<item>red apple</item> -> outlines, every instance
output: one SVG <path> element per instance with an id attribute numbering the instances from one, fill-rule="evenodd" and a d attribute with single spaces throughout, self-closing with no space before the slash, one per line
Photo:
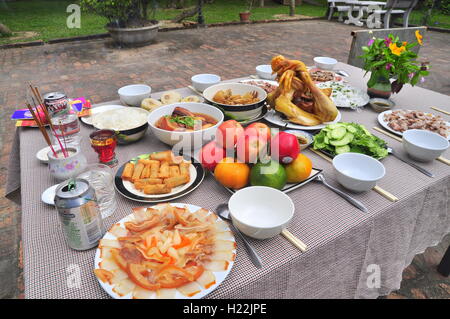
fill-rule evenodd
<path id="1" fill-rule="evenodd" d="M 222 123 L 218 128 L 216 134 L 216 141 L 218 145 L 226 149 L 233 149 L 236 144 L 238 139 L 244 132 L 244 130 L 241 124 L 234 120 L 229 120 Z"/>
<path id="2" fill-rule="evenodd" d="M 225 150 L 221 147 L 217 145 L 215 141 L 211 141 L 202 148 L 199 153 L 199 157 L 200 161 L 205 168 L 211 171 L 213 171 L 218 163 L 224 158 L 225 158 L 226 154 Z"/>
<path id="3" fill-rule="evenodd" d="M 271 137 L 271 133 L 270 129 L 266 124 L 258 122 L 254 123 L 253 123 L 246 127 L 244 133 L 247 135 L 254 135 L 262 137 L 267 141 L 270 141 Z"/>
<path id="4" fill-rule="evenodd" d="M 237 157 L 239 161 L 246 163 L 257 163 L 258 159 L 264 157 L 266 154 L 265 149 L 267 145 L 267 141 L 262 137 L 255 135 L 242 135 L 238 140 L 236 145 L 237 153 Z"/>
<path id="5" fill-rule="evenodd" d="M 271 157 L 276 160 L 283 164 L 288 164 L 292 162 L 297 157 L 300 152 L 300 146 L 297 138 L 295 135 L 284 132 L 280 132 L 272 138 L 271 145 Z"/>

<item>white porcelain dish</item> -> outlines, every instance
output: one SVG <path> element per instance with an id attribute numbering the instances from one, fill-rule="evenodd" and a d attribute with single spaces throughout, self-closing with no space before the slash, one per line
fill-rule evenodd
<path id="1" fill-rule="evenodd" d="M 56 192 L 56 190 L 59 185 L 59 183 L 48 188 L 42 193 L 41 198 L 42 201 L 47 204 L 50 205 L 54 206 L 55 205 L 54 200 Z"/>
<path id="2" fill-rule="evenodd" d="M 250 237 L 258 239 L 265 239 L 273 237 L 281 233 L 287 226 L 294 214 L 295 208 L 293 203 L 289 196 L 279 190 L 270 187 L 260 186 L 254 186 L 241 189 L 232 195 L 228 203 L 233 223 L 239 230 Z"/>
<path id="3" fill-rule="evenodd" d="M 215 277 L 215 283 L 206 289 L 203 289 L 198 293 L 191 297 L 187 297 L 182 294 L 177 290 L 174 295 L 174 299 L 199 299 L 207 295 L 216 289 L 225 279 L 231 271 L 235 261 L 229 261 L 228 264 L 227 270 L 223 271 L 214 271 L 213 273 Z M 133 299 L 132 292 L 124 296 L 120 296 L 113 290 L 113 286 L 108 283 L 103 282 L 97 278 L 101 287 L 113 298 L 118 299 Z M 173 206 L 180 207 L 185 207 L 192 212 L 198 211 L 201 207 L 193 205 L 181 203 L 169 203 Z M 101 251 L 98 247 L 95 255 L 94 266 L 96 270 L 100 268 L 99 264 L 103 260 L 101 256 Z M 133 221 L 133 214 L 130 214 L 116 223 L 123 227 L 125 222 Z M 103 239 L 115 240 L 117 238 L 112 233 L 108 232 L 104 235 Z M 235 238 L 231 235 L 226 240 L 234 241 L 235 243 Z M 218 218 L 216 223 L 224 223 L 222 219 Z M 224 229 L 224 231 L 229 231 L 230 234 L 232 234 L 227 225 Z M 153 297 L 153 298 L 157 299 L 156 292 Z M 233 253 L 236 253 L 236 250 L 233 250 Z M 209 211 L 209 214 L 213 214 L 213 213 Z"/>
<path id="4" fill-rule="evenodd" d="M 370 98 L 368 94 L 362 90 L 340 81 L 328 81 L 315 84 L 320 88 L 331 88 L 332 90 L 331 98 L 337 107 L 346 108 L 351 108 L 355 109 L 367 105 L 369 102 Z"/>
<path id="5" fill-rule="evenodd" d="M 259 65 L 255 68 L 258 76 L 259 77 L 262 79 L 271 80 L 275 80 L 276 76 L 276 74 L 272 74 L 272 70 L 271 65 Z"/>
<path id="6" fill-rule="evenodd" d="M 338 110 L 338 114 L 334 121 L 330 122 L 326 122 L 318 125 L 310 126 L 306 126 L 293 123 L 289 122 L 287 119 L 283 119 L 283 118 L 280 113 L 279 113 L 274 110 L 270 110 L 266 115 L 265 118 L 267 121 L 278 126 L 292 129 L 307 130 L 318 130 L 323 128 L 330 124 L 336 123 L 340 121 L 341 119 L 341 114 Z"/>
<path id="7" fill-rule="evenodd" d="M 265 90 L 258 86 L 250 85 L 242 83 L 221 83 L 207 88 L 203 93 L 203 96 L 208 103 L 218 108 L 229 118 L 239 121 L 252 119 L 258 117 L 261 113 L 267 97 L 267 94 Z M 243 95 L 250 92 L 255 91 L 257 92 L 258 101 L 252 104 L 238 105 L 228 105 L 216 102 L 213 99 L 217 92 L 222 90 L 231 90 L 233 95 Z"/>
<path id="8" fill-rule="evenodd" d="M 95 115 L 106 111 L 118 109 L 123 108 L 127 107 L 126 106 L 120 105 L 100 105 L 102 106 L 95 107 L 91 109 L 91 115 L 89 116 L 81 117 L 80 120 L 84 123 L 88 125 L 93 125 L 92 120 Z"/>
<path id="9" fill-rule="evenodd" d="M 403 132 L 402 144 L 404 149 L 408 154 L 408 155 L 417 160 L 424 162 L 431 161 L 439 157 L 444 151 L 448 149 L 449 145 L 449 141 L 440 135 L 436 133 L 430 131 L 424 130 L 413 129 Z"/>
<path id="10" fill-rule="evenodd" d="M 337 64 L 337 60 L 333 58 L 327 57 L 315 57 L 313 60 L 315 64 L 316 67 L 323 70 L 333 70 L 336 64 Z"/>
<path id="11" fill-rule="evenodd" d="M 202 147 L 207 142 L 208 142 L 214 138 L 218 127 L 223 122 L 224 116 L 222 112 L 213 106 L 203 103 L 182 102 L 178 103 L 161 106 L 149 114 L 148 119 L 148 123 L 153 134 L 162 142 L 169 145 L 187 149 L 197 149 Z M 207 129 L 190 132 L 177 132 L 160 129 L 155 126 L 156 122 L 163 116 L 172 114 L 175 107 L 182 107 L 194 113 L 202 113 L 210 116 L 214 118 L 218 121 L 215 125 Z"/>
<path id="12" fill-rule="evenodd" d="M 314 139 L 313 135 L 307 132 L 300 130 L 286 130 L 285 133 L 289 133 L 295 135 L 299 141 L 301 151 L 302 150 L 303 150 L 310 146 L 313 143 Z M 306 140 L 308 142 L 306 143 L 302 143 L 302 140 Z"/>
<path id="13" fill-rule="evenodd" d="M 47 155 L 49 151 L 51 151 L 50 145 L 40 150 L 36 153 L 36 158 L 41 162 L 47 164 L 49 159 L 48 160 L 48 155 Z"/>
<path id="14" fill-rule="evenodd" d="M 364 192 L 372 189 L 380 179 L 384 177 L 385 173 L 385 168 L 383 164 L 377 160 L 369 156 L 358 153 L 344 153 L 338 155 L 333 158 L 333 165 L 336 177 L 339 183 L 346 188 L 355 192 Z"/>
<path id="15" fill-rule="evenodd" d="M 191 77 L 192 86 L 197 90 L 200 92 L 202 92 L 207 88 L 213 85 L 217 84 L 221 82 L 221 77 L 217 75 L 213 74 L 198 74 Z"/>
<path id="16" fill-rule="evenodd" d="M 379 114 L 377 119 L 380 125 L 387 130 L 397 135 L 401 136 L 404 134 L 403 133 L 392 129 L 388 124 L 388 123 L 384 118 L 386 114 L 389 114 L 393 112 L 393 110 L 388 110 Z M 449 130 L 450 130 L 450 123 L 448 120 L 447 123 L 446 123 Z M 437 116 L 431 113 L 425 113 L 426 115 L 433 116 Z M 450 141 L 450 133 L 446 139 Z M 412 111 L 410 110 L 405 110 L 408 111 Z"/>
<path id="17" fill-rule="evenodd" d="M 118 94 L 120 97 L 121 102 L 127 105 L 131 106 L 140 107 L 142 100 L 150 97 L 151 91 L 151 87 L 147 85 L 143 84 L 132 84 L 134 85 L 129 85 L 122 87 L 118 90 Z"/>

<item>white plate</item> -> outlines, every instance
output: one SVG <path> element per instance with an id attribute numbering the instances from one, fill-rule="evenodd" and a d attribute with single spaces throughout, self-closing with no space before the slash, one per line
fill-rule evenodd
<path id="1" fill-rule="evenodd" d="M 208 288 L 203 290 L 192 297 L 187 297 L 177 291 L 174 299 L 199 299 L 205 296 L 216 289 L 220 285 L 230 272 L 234 264 L 234 261 L 229 261 L 228 267 L 226 271 L 216 272 L 212 272 L 215 276 L 216 280 L 215 284 Z M 108 283 L 103 282 L 97 278 L 102 288 L 112 297 L 116 299 L 132 299 L 132 291 L 127 295 L 121 297 L 113 291 L 113 286 Z M 170 203 L 171 205 L 179 207 L 187 207 L 189 211 L 194 212 L 201 208 L 199 206 L 181 203 Z M 101 251 L 98 247 L 95 255 L 94 268 L 99 270 L 99 263 L 103 260 L 100 256 Z M 123 227 L 125 222 L 132 221 L 132 213 L 116 223 Z M 107 231 L 103 238 L 106 239 L 116 239 L 116 237 Z M 235 242 L 235 238 L 231 235 L 231 237 L 227 239 Z M 228 227 L 224 230 L 231 231 Z M 217 220 L 218 221 L 222 219 L 219 216 Z M 210 210 L 209 214 L 213 214 Z M 236 254 L 236 250 L 232 251 Z M 156 298 L 156 292 L 155 295 Z"/>
<path id="2" fill-rule="evenodd" d="M 171 193 L 163 194 L 158 194 L 148 195 L 141 191 L 135 188 L 134 184 L 132 182 L 128 181 L 123 181 L 123 184 L 126 189 L 130 192 L 138 196 L 144 197 L 147 198 L 157 199 L 169 196 L 174 196 L 185 190 L 191 186 L 193 184 L 197 177 L 197 171 L 195 167 L 194 167 L 191 163 L 189 167 L 190 177 L 190 181 L 186 184 L 178 186 L 173 188 Z"/>
<path id="3" fill-rule="evenodd" d="M 347 84 L 343 82 L 333 81 L 328 81 L 315 84 L 320 88 L 333 88 L 331 98 L 337 107 L 348 108 L 357 108 L 365 106 L 369 102 L 370 98 L 367 93 L 359 89 Z M 340 87 L 340 90 L 335 89 Z"/>
<path id="4" fill-rule="evenodd" d="M 91 116 L 82 117 L 80 118 L 82 122 L 88 125 L 92 125 L 92 116 L 106 111 L 122 108 L 126 107 L 122 105 L 103 105 L 101 106 L 95 107 L 91 109 Z"/>
<path id="5" fill-rule="evenodd" d="M 257 78 L 255 79 L 247 79 L 239 81 L 240 83 L 257 82 L 262 82 L 270 84 L 278 87 L 279 85 L 280 84 L 276 81 L 272 80 L 268 80 Z"/>
<path id="6" fill-rule="evenodd" d="M 36 157 L 40 162 L 44 163 L 48 163 L 48 155 L 47 155 L 50 150 L 51 152 L 51 148 L 48 146 L 40 150 L 36 153 Z"/>
<path id="7" fill-rule="evenodd" d="M 271 110 L 266 114 L 265 118 L 267 121 L 278 126 L 294 129 L 307 130 L 317 130 L 321 129 L 330 124 L 336 123 L 340 121 L 341 117 L 341 114 L 338 110 L 338 114 L 333 122 L 325 122 L 321 124 L 313 126 L 305 126 L 289 122 L 288 120 L 284 120 L 279 113 L 273 110 Z"/>
<path id="8" fill-rule="evenodd" d="M 403 136 L 403 133 L 394 130 L 388 126 L 388 122 L 384 120 L 384 116 L 385 114 L 389 114 L 393 112 L 393 110 L 389 110 L 383 112 L 378 115 L 378 121 L 381 126 L 387 130 L 397 135 L 402 136 Z M 450 122 L 447 121 L 446 123 L 448 128 L 450 128 Z M 430 113 L 424 112 L 425 114 L 435 116 L 434 114 Z M 446 139 L 450 141 L 450 135 L 448 135 Z M 414 111 L 412 110 L 404 110 L 407 111 Z M 399 110 L 394 110 L 397 111 L 401 111 Z"/>
<path id="9" fill-rule="evenodd" d="M 56 192 L 56 189 L 59 185 L 59 183 L 48 188 L 43 192 L 41 196 L 41 200 L 45 203 L 49 205 L 55 205 L 54 200 Z"/>

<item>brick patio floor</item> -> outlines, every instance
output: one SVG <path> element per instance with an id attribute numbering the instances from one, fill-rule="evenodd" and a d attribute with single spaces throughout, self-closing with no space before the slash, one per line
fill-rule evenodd
<path id="1" fill-rule="evenodd" d="M 20 226 L 21 214 L 20 207 L 4 197 L 8 160 L 14 132 L 14 123 L 8 119 L 15 108 L 23 106 L 26 82 L 30 81 L 39 86 L 42 92 L 62 90 L 71 97 L 86 96 L 96 103 L 117 98 L 116 92 L 119 87 L 132 83 L 146 83 L 152 86 L 154 92 L 190 85 L 190 77 L 197 73 L 216 73 L 227 79 L 253 74 L 255 65 L 268 63 L 273 55 L 280 54 L 312 64 L 312 57 L 320 55 L 332 56 L 346 63 L 351 41 L 350 32 L 357 28 L 340 23 L 317 21 L 306 21 L 219 27 L 202 30 L 184 30 L 160 33 L 157 43 L 146 47 L 131 49 L 118 49 L 107 40 L 98 40 L 57 44 L 17 49 L 0 50 L 0 244 L 0 298 L 23 297 L 22 265 L 20 251 Z M 434 270 L 450 241 L 450 236 L 446 236 L 439 246 L 427 249 L 425 253 L 417 256 L 409 267 L 405 269 L 401 289 L 386 298 L 450 298 L 450 279 L 441 276 Z M 450 84 L 448 80 L 450 73 L 450 34 L 429 32 L 421 55 L 431 61 L 433 69 L 423 86 L 445 94 L 450 94 Z"/>

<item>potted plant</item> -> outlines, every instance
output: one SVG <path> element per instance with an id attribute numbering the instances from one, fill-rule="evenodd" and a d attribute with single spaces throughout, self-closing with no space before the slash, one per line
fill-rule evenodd
<path id="1" fill-rule="evenodd" d="M 106 27 L 114 41 L 123 45 L 143 45 L 149 43 L 156 37 L 159 27 L 159 23 L 155 20 L 149 20 L 147 11 L 149 2 L 152 2 L 153 16 L 156 6 L 156 0 L 81 0 L 81 5 L 84 10 L 92 11 L 99 15 L 107 18 L 108 20 Z"/>
<path id="2" fill-rule="evenodd" d="M 361 47 L 364 53 L 360 58 L 364 59 L 364 69 L 366 73 L 371 72 L 371 76 L 367 83 L 368 93 L 371 97 L 376 97 L 389 98 L 392 93 L 397 93 L 402 89 L 403 85 L 408 83 L 413 86 L 424 81 L 424 77 L 429 74 L 427 63 L 417 61 L 418 55 L 410 49 L 417 45 L 422 45 L 422 36 L 417 29 L 415 34 L 417 42 L 410 43 L 400 41 L 399 37 L 395 37 L 391 34 L 387 37 L 383 39 L 374 37 L 368 41 L 367 46 Z M 393 83 L 390 79 L 394 79 Z"/>
<path id="3" fill-rule="evenodd" d="M 250 21 L 250 17 L 253 4 L 253 0 L 246 0 L 246 4 L 247 4 L 246 8 L 247 10 L 239 13 L 241 23 L 242 22 L 248 22 Z"/>

